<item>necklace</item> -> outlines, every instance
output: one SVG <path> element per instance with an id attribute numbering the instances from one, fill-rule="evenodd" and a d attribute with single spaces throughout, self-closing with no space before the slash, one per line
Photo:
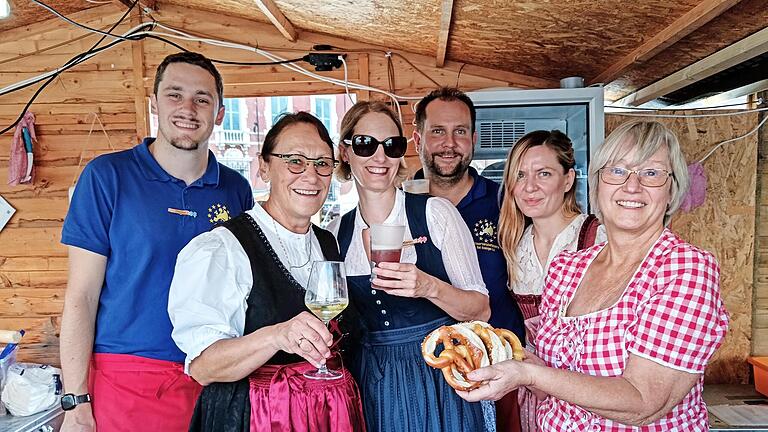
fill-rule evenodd
<path id="1" fill-rule="evenodd" d="M 306 245 L 305 249 L 307 250 L 307 258 L 305 262 L 301 266 L 297 266 L 291 265 L 291 259 L 288 250 L 283 242 L 278 230 L 277 224 L 274 219 L 270 214 L 270 218 L 272 222 L 275 234 L 289 264 L 289 269 L 299 269 L 303 268 L 308 265 L 311 259 L 311 255 L 312 231 L 311 226 L 310 228 L 307 237 Z"/>

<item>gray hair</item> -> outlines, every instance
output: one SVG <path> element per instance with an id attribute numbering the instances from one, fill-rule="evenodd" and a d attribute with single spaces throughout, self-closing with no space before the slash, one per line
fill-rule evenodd
<path id="1" fill-rule="evenodd" d="M 589 195 L 596 216 L 602 220 L 602 216 L 597 199 L 599 184 L 599 171 L 603 168 L 624 158 L 634 150 L 634 157 L 626 162 L 631 166 L 636 166 L 646 161 L 663 146 L 667 148 L 672 172 L 671 199 L 666 211 L 664 219 L 665 226 L 680 206 L 689 186 L 689 178 L 686 160 L 682 152 L 676 135 L 667 127 L 660 122 L 639 120 L 624 123 L 617 127 L 606 139 L 604 143 L 598 150 L 590 164 L 588 177 Z"/>

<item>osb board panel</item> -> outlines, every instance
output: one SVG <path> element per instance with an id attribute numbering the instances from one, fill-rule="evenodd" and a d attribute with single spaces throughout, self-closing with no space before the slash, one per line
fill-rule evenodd
<path id="1" fill-rule="evenodd" d="M 303 29 L 367 43 L 375 44 L 427 55 L 435 55 L 437 48 L 437 37 L 440 27 L 441 1 L 406 2 L 387 0 L 360 2 L 331 2 L 320 0 L 295 0 L 281 1 L 275 1 L 291 22 Z"/>
<path id="2" fill-rule="evenodd" d="M 720 50 L 740 40 L 765 27 L 768 22 L 768 0 L 743 0 L 730 9 L 711 21 L 707 25 L 685 37 L 668 49 L 660 53 L 648 61 L 630 69 L 621 77 L 606 87 L 606 100 L 617 100 L 632 92 L 648 85 Z"/>
<path id="3" fill-rule="evenodd" d="M 534 1 L 512 2 L 501 0 L 492 0 L 480 2 L 460 0 L 454 4 L 454 18 L 447 53 L 449 59 L 508 70 L 529 75 L 555 79 L 571 76 L 591 77 L 599 73 L 623 55 L 629 53 L 641 43 L 643 37 L 650 38 L 697 5 L 699 0 L 668 1 L 662 0 L 647 0 L 635 3 L 622 0 L 568 2 L 564 1 Z"/>
<path id="4" fill-rule="evenodd" d="M 706 204 L 689 213 L 680 212 L 672 219 L 671 228 L 685 240 L 714 254 L 721 266 L 720 289 L 726 307 L 730 315 L 729 331 L 722 346 L 714 355 L 704 376 L 709 383 L 748 383 L 749 369 L 746 359 L 750 352 L 752 316 L 753 252 L 755 222 L 754 218 L 757 147 L 756 136 L 725 145 L 711 156 L 704 164 L 708 179 Z M 755 114 L 727 117 L 686 119 L 658 119 L 676 132 L 689 163 L 701 158 L 716 144 L 724 140 L 742 135 L 753 129 L 758 121 Z M 629 121 L 629 117 L 608 114 L 606 118 L 606 135 L 622 122 Z"/>
<path id="5" fill-rule="evenodd" d="M 762 127 L 758 132 L 758 158 L 757 213 L 757 224 L 755 244 L 755 273 L 754 292 L 752 354 L 756 356 L 768 356 L 768 162 L 766 158 L 768 154 L 768 128 Z M 758 93 L 758 97 L 768 97 L 768 92 Z M 760 119 L 765 118 L 766 114 L 761 112 Z"/>

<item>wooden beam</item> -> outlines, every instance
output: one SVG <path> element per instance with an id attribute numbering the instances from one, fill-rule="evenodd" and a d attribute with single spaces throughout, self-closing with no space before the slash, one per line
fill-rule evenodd
<path id="1" fill-rule="evenodd" d="M 436 67 L 443 67 L 445 63 L 446 54 L 452 17 L 452 13 L 454 1 L 452 0 L 442 0 L 442 11 L 437 44 Z"/>
<path id="2" fill-rule="evenodd" d="M 136 124 L 137 142 L 145 137 L 149 136 L 149 120 L 148 115 L 147 92 L 144 83 L 145 64 L 144 59 L 144 44 L 143 40 L 140 40 L 131 42 L 133 62 L 134 103 L 136 115 Z M 135 9 L 131 14 L 132 25 L 137 25 L 142 22 L 141 9 Z"/>
<path id="3" fill-rule="evenodd" d="M 677 90 L 729 68 L 768 51 L 768 28 L 763 29 L 671 75 L 618 100 L 614 104 L 622 106 L 637 106 Z"/>
<path id="4" fill-rule="evenodd" d="M 642 44 L 630 53 L 609 67 L 592 79 L 590 83 L 609 83 L 622 75 L 628 68 L 634 64 L 645 62 L 660 52 L 672 45 L 729 9 L 741 0 L 704 0 L 691 10 L 679 18 L 670 25 Z"/>
<path id="5" fill-rule="evenodd" d="M 273 1 L 274 0 L 254 0 L 254 1 L 260 9 L 272 23 L 289 41 L 294 42 L 298 39 L 297 32 L 289 20 L 284 15 Z"/>
<path id="6" fill-rule="evenodd" d="M 363 85 L 368 86 L 370 85 L 369 64 L 369 58 L 368 54 L 362 53 L 358 55 L 358 82 Z M 366 101 L 370 100 L 370 91 L 366 90 L 357 90 L 357 101 Z"/>

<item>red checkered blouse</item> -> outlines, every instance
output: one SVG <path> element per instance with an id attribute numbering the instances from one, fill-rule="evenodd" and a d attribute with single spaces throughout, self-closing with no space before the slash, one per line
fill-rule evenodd
<path id="1" fill-rule="evenodd" d="M 704 370 L 709 359 L 720 345 L 727 331 L 728 317 L 719 293 L 719 266 L 712 254 L 686 243 L 666 228 L 635 273 L 617 303 L 607 309 L 576 317 L 566 317 L 565 312 L 587 268 L 605 244 L 576 252 L 563 252 L 552 261 L 546 278 L 541 307 L 541 323 L 536 342 L 539 355 L 549 366 L 596 376 L 621 376 L 630 353 L 671 368 L 701 375 L 697 383 L 678 405 L 665 416 L 650 425 L 634 427 L 604 418 L 573 404 L 550 397 L 540 403 L 537 410 L 538 426 L 544 431 L 708 431 L 708 415 L 702 396 Z"/>

